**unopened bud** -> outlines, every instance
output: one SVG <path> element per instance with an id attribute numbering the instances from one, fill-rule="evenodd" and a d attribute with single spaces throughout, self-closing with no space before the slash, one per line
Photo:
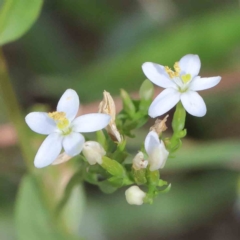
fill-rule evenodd
<path id="1" fill-rule="evenodd" d="M 97 142 L 93 141 L 88 141 L 84 143 L 84 146 L 82 152 L 86 159 L 89 163 L 91 165 L 93 165 L 97 163 L 100 164 L 102 164 L 102 158 L 106 153 L 102 146 Z"/>
<path id="2" fill-rule="evenodd" d="M 165 165 L 166 161 L 168 157 L 169 153 L 166 149 L 163 141 L 161 141 L 158 147 L 153 149 L 150 155 L 149 154 L 150 171 L 154 171 L 160 169 L 162 169 Z"/>
<path id="3" fill-rule="evenodd" d="M 115 119 L 116 113 L 116 109 L 114 101 L 109 92 L 105 91 L 103 93 L 103 99 L 99 106 L 99 113 L 103 113 L 107 114 L 111 116 L 111 119 L 109 124 L 106 128 L 107 131 L 111 138 L 115 141 L 121 142 L 122 140 L 122 138 L 116 126 Z"/>
<path id="4" fill-rule="evenodd" d="M 143 203 L 143 201 L 146 195 L 146 193 L 141 190 L 138 186 L 132 186 L 126 190 L 125 193 L 126 199 L 129 204 L 134 205 L 142 205 Z"/>
<path id="5" fill-rule="evenodd" d="M 148 159 L 150 167 L 150 171 L 154 171 L 160 169 L 164 167 L 169 154 L 169 153 L 165 147 L 164 142 L 159 139 L 158 134 L 154 131 L 150 131 L 147 136 L 145 140 L 145 148 L 148 155 Z"/>
<path id="6" fill-rule="evenodd" d="M 133 167 L 135 170 L 139 170 L 143 168 L 146 168 L 148 164 L 148 161 L 146 160 L 144 160 L 144 154 L 141 152 L 140 152 L 137 154 L 136 155 L 133 160 Z"/>

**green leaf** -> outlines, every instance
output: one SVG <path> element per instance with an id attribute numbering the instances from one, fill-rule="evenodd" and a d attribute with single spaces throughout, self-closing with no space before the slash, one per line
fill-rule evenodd
<path id="1" fill-rule="evenodd" d="M 107 172 L 114 176 L 124 177 L 125 175 L 125 170 L 123 166 L 119 163 L 116 161 L 109 158 L 105 156 L 103 156 L 102 159 L 103 161 L 101 165 Z"/>
<path id="2" fill-rule="evenodd" d="M 84 210 L 86 203 L 86 201 L 85 192 L 82 184 L 79 184 L 74 186 L 75 187 L 71 190 L 71 194 L 68 199 L 68 200 L 64 206 L 60 216 L 64 219 L 64 222 L 69 232 L 73 233 L 77 236 L 79 232 L 79 225 L 80 223 L 83 219 L 84 214 Z"/>
<path id="3" fill-rule="evenodd" d="M 125 90 L 121 89 L 120 91 L 120 95 L 122 99 L 123 104 L 123 108 L 127 114 L 131 117 L 133 117 L 136 111 L 134 104 L 131 98 L 127 92 Z"/>
<path id="4" fill-rule="evenodd" d="M 142 84 L 139 91 L 140 98 L 143 100 L 148 100 L 152 99 L 154 92 L 154 88 L 152 83 L 147 79 L 142 83 Z"/>
<path id="5" fill-rule="evenodd" d="M 42 0 L 6 0 L 0 11 L 0 45 L 3 45 L 9 42 L 16 40 L 22 36 L 25 32 L 27 32 L 36 20 L 38 18 L 43 2 Z"/>
<path id="6" fill-rule="evenodd" d="M 65 189 L 63 197 L 60 201 L 57 207 L 56 206 L 57 214 L 60 213 L 60 212 L 67 202 L 71 196 L 72 190 L 83 181 L 83 168 L 84 170 L 83 166 L 80 170 L 73 174 L 73 175 L 69 181 Z"/>
<path id="7" fill-rule="evenodd" d="M 96 136 L 97 142 L 101 144 L 106 151 L 107 147 L 107 141 L 103 131 L 101 130 L 96 132 Z"/>
<path id="8" fill-rule="evenodd" d="M 24 240 L 28 239 L 35 240 L 55 240 L 76 239 L 64 233 L 62 228 L 57 224 L 55 220 L 46 207 L 39 189 L 36 179 L 32 175 L 28 175 L 23 178 L 21 183 L 16 204 L 16 221 L 17 235 L 19 240 Z"/>
<path id="9" fill-rule="evenodd" d="M 103 180 L 105 181 L 100 182 L 98 185 L 101 191 L 107 194 L 110 194 L 116 191 L 118 189 L 112 185 L 108 180 Z"/>

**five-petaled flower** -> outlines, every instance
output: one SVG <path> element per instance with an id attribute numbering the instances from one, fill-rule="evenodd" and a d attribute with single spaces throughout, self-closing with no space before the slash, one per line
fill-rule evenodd
<path id="1" fill-rule="evenodd" d="M 181 58 L 180 61 L 174 64 L 174 71 L 167 67 L 162 66 L 155 63 L 147 62 L 143 64 L 142 68 L 144 73 L 148 79 L 158 86 L 166 89 L 161 92 L 155 99 L 152 103 L 149 109 L 149 115 L 154 118 L 163 114 L 170 110 L 173 107 L 181 100 L 184 107 L 188 113 L 194 116 L 201 117 L 206 114 L 206 106 L 202 98 L 196 91 L 204 90 L 213 87 L 219 83 L 221 79 L 221 76 L 205 78 L 198 76 L 200 70 L 201 64 L 199 57 L 196 55 L 188 54 Z"/>
<path id="2" fill-rule="evenodd" d="M 79 98 L 76 92 L 71 89 L 69 89 L 64 92 L 58 103 L 56 112 L 49 113 L 39 112 L 33 112 L 28 114 L 25 119 L 29 127 L 34 131 L 40 134 L 48 135 L 40 147 L 35 157 L 34 163 L 35 167 L 40 168 L 47 166 L 53 163 L 55 159 L 59 156 L 63 147 L 67 155 L 71 156 L 75 156 L 79 154 L 82 150 L 85 142 L 84 136 L 79 133 L 92 132 L 97 131 L 104 128 L 108 125 L 110 120 L 110 116 L 106 114 L 96 113 L 88 114 L 76 117 L 79 107 L 80 103 Z"/>
<path id="3" fill-rule="evenodd" d="M 150 171 L 154 171 L 160 169 L 164 167 L 169 154 L 165 147 L 164 142 L 159 139 L 158 134 L 154 131 L 150 131 L 146 137 L 145 140 L 145 144 L 144 142 L 145 149 L 148 155 L 148 158 L 149 166 Z"/>

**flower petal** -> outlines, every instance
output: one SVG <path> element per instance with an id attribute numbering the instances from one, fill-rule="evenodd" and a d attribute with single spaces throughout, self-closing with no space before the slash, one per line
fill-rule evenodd
<path id="1" fill-rule="evenodd" d="M 58 133 L 52 133 L 44 140 L 37 153 L 35 157 L 34 162 L 35 167 L 40 168 L 46 167 L 47 166 L 54 162 L 55 159 L 57 158 L 61 151 L 62 147 L 62 139 L 63 137 Z"/>
<path id="2" fill-rule="evenodd" d="M 109 123 L 111 118 L 110 115 L 106 114 L 96 113 L 93 113 L 84 115 L 78 117 L 72 122 L 73 130 L 73 131 L 78 132 L 92 132 L 100 130 L 106 127 Z"/>
<path id="3" fill-rule="evenodd" d="M 76 117 L 79 107 L 80 102 L 79 99 L 78 95 L 75 90 L 69 89 L 67 89 L 61 97 L 58 103 L 57 107 L 57 111 L 60 112 L 64 112 L 66 113 L 66 117 L 71 121 Z"/>
<path id="4" fill-rule="evenodd" d="M 155 131 L 150 131 L 147 136 L 146 136 L 144 145 L 147 153 L 149 155 L 151 154 L 154 148 L 159 147 L 157 146 L 161 143 L 160 142 L 158 135 Z"/>
<path id="5" fill-rule="evenodd" d="M 183 74 L 191 74 L 191 76 L 192 78 L 198 75 L 200 70 L 201 64 L 200 60 L 198 55 L 189 54 L 187 55 L 186 55 L 180 59 L 179 64 L 181 72 L 181 76 Z"/>
<path id="6" fill-rule="evenodd" d="M 153 149 L 152 153 L 149 155 L 149 159 L 150 171 L 154 171 L 160 169 L 164 167 L 169 154 L 169 153 L 166 149 L 164 143 L 161 141 L 157 147 Z"/>
<path id="7" fill-rule="evenodd" d="M 190 91 L 183 93 L 181 96 L 181 100 L 184 107 L 188 113 L 192 115 L 197 117 L 201 117 L 205 115 L 207 110 L 206 111 L 206 106 L 204 101 L 200 95 L 196 92 L 192 91 Z"/>
<path id="8" fill-rule="evenodd" d="M 71 156 L 75 156 L 79 154 L 82 151 L 85 140 L 82 134 L 74 132 L 72 132 L 72 133 L 64 137 L 63 141 L 63 145 L 64 149 L 67 154 L 67 155 Z"/>
<path id="9" fill-rule="evenodd" d="M 211 88 L 215 86 L 220 82 L 221 78 L 222 77 L 218 76 L 216 77 L 202 78 L 198 77 L 194 78 L 190 84 L 189 86 L 190 90 L 197 91 L 203 90 Z"/>
<path id="10" fill-rule="evenodd" d="M 153 131 L 150 131 L 145 139 L 145 148 L 147 153 L 149 157 L 148 159 L 150 167 L 150 171 L 154 171 L 164 167 L 165 164 L 168 157 L 169 153 L 166 149 L 164 143 L 161 141 L 160 141 L 157 133 Z"/>
<path id="11" fill-rule="evenodd" d="M 155 99 L 152 103 L 149 109 L 148 114 L 153 118 L 162 115 L 167 112 L 173 107 L 175 106 L 180 99 L 180 95 L 181 95 L 178 91 L 172 88 L 168 88 L 168 89 L 163 90 Z"/>
<path id="12" fill-rule="evenodd" d="M 25 118 L 26 123 L 27 123 L 31 130 L 40 134 L 48 134 L 53 133 L 56 129 L 56 124 L 54 120 L 49 117 L 47 113 L 41 112 L 31 112 L 33 113 L 29 113 Z"/>
<path id="13" fill-rule="evenodd" d="M 142 65 L 142 69 L 147 78 L 155 84 L 160 87 L 165 88 L 170 88 L 168 87 L 176 88 L 176 84 L 170 79 L 163 66 L 160 65 L 155 63 L 147 62 Z"/>

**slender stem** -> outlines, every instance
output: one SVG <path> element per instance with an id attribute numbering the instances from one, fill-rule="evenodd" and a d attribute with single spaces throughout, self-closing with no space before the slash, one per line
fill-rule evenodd
<path id="1" fill-rule="evenodd" d="M 13 124 L 17 132 L 19 141 L 19 145 L 22 152 L 23 156 L 26 166 L 29 171 L 32 167 L 32 155 L 29 149 L 29 145 L 28 138 L 26 132 L 26 125 L 23 119 L 19 105 L 13 88 L 10 79 L 5 59 L 1 49 L 0 50 L 0 90 L 1 96 L 4 102 L 9 119 Z"/>
<path id="2" fill-rule="evenodd" d="M 179 102 L 176 107 L 176 109 L 173 117 L 172 126 L 173 130 L 173 134 L 170 140 L 171 144 L 170 151 L 173 152 L 178 149 L 181 145 L 181 141 L 180 139 L 184 137 L 186 134 L 186 130 L 184 130 L 186 117 L 186 112 L 181 102 Z"/>

